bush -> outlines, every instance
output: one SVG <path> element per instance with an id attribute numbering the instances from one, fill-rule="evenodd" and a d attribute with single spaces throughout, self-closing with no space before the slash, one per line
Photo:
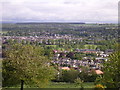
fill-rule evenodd
<path id="1" fill-rule="evenodd" d="M 104 74 L 99 76 L 98 78 L 97 76 L 96 82 L 97 84 L 101 84 L 107 87 L 108 88 L 120 88 L 120 51 L 118 51 L 116 52 L 112 54 L 111 54 L 109 58 L 110 58 L 110 59 L 102 65 L 104 66 L 103 69 Z"/>
<path id="2" fill-rule="evenodd" d="M 63 71 L 62 72 L 62 77 L 61 78 L 63 82 L 72 82 L 73 83 L 75 79 L 77 79 L 79 72 L 75 70 L 71 70 L 67 71 L 65 70 Z"/>
<path id="3" fill-rule="evenodd" d="M 77 80 L 76 78 L 74 82 L 76 86 L 81 86 L 82 89 L 83 87 L 83 83 L 84 81 L 79 78 L 77 78 Z"/>
<path id="4" fill-rule="evenodd" d="M 105 87 L 102 85 L 101 84 L 97 84 L 95 87 L 95 90 L 104 90 Z"/>
<path id="5" fill-rule="evenodd" d="M 91 73 L 86 72 L 83 72 L 79 73 L 79 78 L 83 80 L 85 82 L 94 82 L 96 80 L 97 76 L 97 74 L 91 72 Z"/>

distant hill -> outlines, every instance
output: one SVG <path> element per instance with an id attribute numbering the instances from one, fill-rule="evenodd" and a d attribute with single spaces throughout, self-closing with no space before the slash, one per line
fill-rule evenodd
<path id="1" fill-rule="evenodd" d="M 45 23 L 50 24 L 86 24 L 83 22 L 21 22 L 16 24 L 47 24 Z"/>

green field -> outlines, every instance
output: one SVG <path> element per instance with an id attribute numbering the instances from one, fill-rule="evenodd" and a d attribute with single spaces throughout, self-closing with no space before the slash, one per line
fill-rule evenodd
<path id="1" fill-rule="evenodd" d="M 46 47 L 51 47 L 57 50 L 62 51 L 66 51 L 64 50 L 71 51 L 72 51 L 76 48 L 69 48 L 68 50 L 64 47 L 60 47 L 57 45 L 46 45 Z M 97 47 L 97 45 L 86 44 L 85 46 L 84 44 L 84 49 L 96 49 Z"/>
<path id="2" fill-rule="evenodd" d="M 46 88 L 81 88 L 81 86 L 77 86 L 73 83 L 65 83 L 63 82 L 55 83 L 56 82 L 52 83 Z M 86 88 L 94 88 L 94 83 L 92 82 L 85 82 L 87 83 L 83 83 L 83 87 Z"/>
<path id="3" fill-rule="evenodd" d="M 84 45 L 85 49 L 96 49 L 97 45 L 93 45 L 88 44 Z"/>
<path id="4" fill-rule="evenodd" d="M 45 45 L 48 47 L 55 47 L 55 49 L 57 45 Z"/>
<path id="5" fill-rule="evenodd" d="M 6 33 L 9 31 L 0 31 L 0 33 L 3 33 L 1 34 Z"/>
<path id="6" fill-rule="evenodd" d="M 52 82 L 47 86 L 44 88 L 81 88 L 81 86 L 78 86 L 77 84 L 77 86 L 73 83 L 69 83 L 61 82 L 57 83 L 59 82 Z M 83 87 L 86 88 L 94 88 L 95 87 L 93 82 L 85 82 L 84 84 L 83 82 Z M 24 85 L 24 88 L 38 88 L 38 87 L 26 85 Z M 20 85 L 16 85 L 18 86 L 6 87 L 4 87 L 8 89 L 9 88 L 20 88 Z"/>

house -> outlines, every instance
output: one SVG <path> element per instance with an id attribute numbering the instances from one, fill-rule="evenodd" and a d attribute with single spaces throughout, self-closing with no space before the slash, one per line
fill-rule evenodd
<path id="1" fill-rule="evenodd" d="M 100 70 L 95 70 L 95 73 L 99 75 L 104 73 Z"/>
<path id="2" fill-rule="evenodd" d="M 107 61 L 109 59 L 101 57 L 94 58 L 97 60 L 103 61 Z"/>
<path id="3" fill-rule="evenodd" d="M 104 53 L 109 54 L 111 54 L 115 51 L 112 49 L 108 49 L 104 51 L 106 52 Z"/>
<path id="4" fill-rule="evenodd" d="M 75 51 L 79 52 L 86 53 L 97 53 L 97 50 L 91 49 L 78 49 Z"/>
<path id="5" fill-rule="evenodd" d="M 68 67 L 60 67 L 60 69 L 65 70 L 70 70 L 70 68 Z"/>

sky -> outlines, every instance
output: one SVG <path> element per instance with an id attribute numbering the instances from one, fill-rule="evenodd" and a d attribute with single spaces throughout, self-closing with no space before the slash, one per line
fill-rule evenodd
<path id="1" fill-rule="evenodd" d="M 0 8 L 0 16 L 2 17 L 0 21 L 15 22 L 80 22 L 97 23 L 117 23 L 118 21 L 118 1 L 120 0 L 0 0 L 1 7 Z"/>

